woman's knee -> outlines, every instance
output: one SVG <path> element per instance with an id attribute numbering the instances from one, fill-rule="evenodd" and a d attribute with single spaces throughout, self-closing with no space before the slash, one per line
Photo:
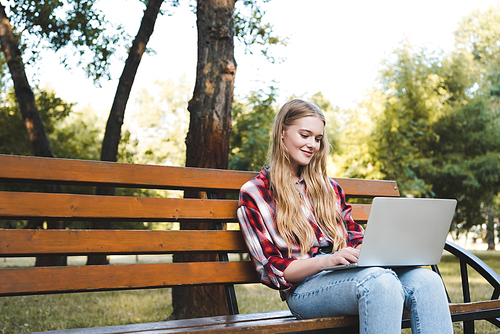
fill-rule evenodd
<path id="1" fill-rule="evenodd" d="M 359 294 L 369 294 L 373 297 L 388 300 L 393 300 L 399 303 L 404 301 L 404 289 L 396 274 L 391 269 L 377 268 L 371 268 L 372 270 L 366 277 L 364 280 L 359 283 Z"/>
<path id="2" fill-rule="evenodd" d="M 431 290 L 435 289 L 439 290 L 444 289 L 443 281 L 439 275 L 433 271 L 425 268 L 414 268 L 404 273 L 400 273 L 400 279 L 403 285 L 407 286 L 413 290 L 422 290 L 420 289 Z"/>
<path id="3" fill-rule="evenodd" d="M 446 290 L 445 289 L 444 284 L 441 278 L 437 273 L 425 268 L 416 268 L 403 275 L 400 275 L 400 279 L 406 290 L 408 295 L 412 299 L 431 299 L 438 303 L 447 304 Z"/>

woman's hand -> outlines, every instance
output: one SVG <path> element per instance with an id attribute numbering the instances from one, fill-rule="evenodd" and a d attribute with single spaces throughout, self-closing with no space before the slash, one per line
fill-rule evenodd
<path id="1" fill-rule="evenodd" d="M 294 261 L 284 270 L 284 278 L 290 282 L 299 282 L 310 276 L 314 275 L 320 272 L 321 268 L 331 266 L 353 263 L 357 262 L 359 255 L 359 249 L 347 247 L 327 256 L 319 256 L 307 259 Z"/>
<path id="2" fill-rule="evenodd" d="M 320 267 L 327 267 L 339 265 L 346 265 L 351 263 L 355 263 L 358 261 L 359 253 L 359 249 L 350 247 L 346 247 L 328 256 L 319 257 L 323 261 L 323 265 Z"/>

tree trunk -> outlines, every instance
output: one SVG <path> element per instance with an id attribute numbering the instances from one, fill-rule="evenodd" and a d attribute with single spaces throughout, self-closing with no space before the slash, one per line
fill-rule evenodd
<path id="1" fill-rule="evenodd" d="M 487 207 L 487 214 L 488 218 L 487 220 L 486 235 L 485 240 L 488 246 L 487 245 L 487 250 L 495 250 L 495 232 L 494 211 L 491 204 L 490 203 Z"/>
<path id="2" fill-rule="evenodd" d="M 33 153 L 35 156 L 46 157 L 53 157 L 50 146 L 40 114 L 36 104 L 35 98 L 28 81 L 17 38 L 14 34 L 8 18 L 7 17 L 4 6 L 0 3 L 0 36 L 1 46 L 13 81 L 15 93 L 22 117 L 27 130 Z M 49 266 L 66 265 L 68 259 L 64 256 L 57 256 L 53 257 L 37 257 L 36 266 Z M 60 228 L 64 228 L 62 221 L 47 221 L 47 227 L 53 229 Z M 52 185 L 45 185 L 44 187 L 46 192 L 61 192 L 60 187 Z M 41 220 L 30 221 L 30 224 L 40 228 L 43 223 Z"/>
<path id="3" fill-rule="evenodd" d="M 186 167 L 193 167 L 228 169 L 229 142 L 231 127 L 231 115 L 236 67 L 234 56 L 234 0 L 198 0 L 197 8 L 198 53 L 196 82 L 193 97 L 190 101 L 188 107 L 190 114 L 190 123 L 186 141 L 187 148 L 186 157 Z M 173 313 L 171 317 L 178 319 L 229 314 L 223 286 L 203 286 L 201 287 L 176 287 L 172 289 Z M 217 255 L 195 254 L 179 254 L 174 256 L 174 262 L 186 262 L 213 261 L 217 260 Z M 198 229 L 201 225 L 194 223 L 182 223 L 181 230 Z M 194 197 L 199 195 L 186 192 L 184 197 Z"/>
<path id="4" fill-rule="evenodd" d="M 12 30 L 3 5 L 0 5 L 0 36 L 2 47 L 14 85 L 16 98 L 28 133 L 34 155 L 44 157 L 53 157 L 48 139 L 46 135 L 43 123 L 37 107 L 35 101 L 34 95 L 28 82 L 21 56 L 20 50 L 18 46 L 18 41 Z"/>
<path id="5" fill-rule="evenodd" d="M 134 40 L 127 59 L 120 79 L 107 123 L 101 150 L 100 161 L 106 161 L 117 162 L 118 147 L 121 139 L 121 128 L 123 124 L 124 116 L 126 107 L 137 71 L 148 42 L 153 32 L 155 23 L 163 0 L 149 0 L 146 7 L 139 30 Z M 94 255 L 88 257 L 87 265 L 100 264 L 107 264 L 106 255 Z M 95 194 L 113 196 L 115 193 L 115 188 L 105 187 L 98 187 Z M 101 229 L 108 227 L 106 223 L 98 222 L 93 222 L 93 228 Z"/>

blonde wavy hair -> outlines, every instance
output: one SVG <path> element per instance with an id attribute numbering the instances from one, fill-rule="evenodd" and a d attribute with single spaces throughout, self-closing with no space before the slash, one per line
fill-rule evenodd
<path id="1" fill-rule="evenodd" d="M 269 175 L 271 188 L 273 192 L 276 205 L 276 219 L 278 230 L 288 245 L 289 256 L 293 245 L 298 242 L 301 248 L 301 255 L 307 254 L 313 244 L 315 235 L 312 227 L 303 213 L 301 207 L 302 200 L 299 192 L 291 178 L 292 170 L 289 152 L 282 140 L 282 134 L 285 129 L 299 119 L 305 117 L 318 117 L 326 125 L 324 114 L 317 105 L 300 99 L 293 99 L 282 106 L 275 119 L 273 127 L 272 138 L 268 159 L 270 163 Z M 299 171 L 303 177 L 306 185 L 307 193 L 312 203 L 318 225 L 332 238 L 334 250 L 345 247 L 346 243 L 344 235 L 345 229 L 336 207 L 337 200 L 335 191 L 328 178 L 326 168 L 326 162 L 329 150 L 329 145 L 325 132 L 320 143 L 320 148 L 313 156 L 309 164 L 304 166 L 299 166 Z M 342 233 L 337 227 L 337 222 L 341 226 Z"/>

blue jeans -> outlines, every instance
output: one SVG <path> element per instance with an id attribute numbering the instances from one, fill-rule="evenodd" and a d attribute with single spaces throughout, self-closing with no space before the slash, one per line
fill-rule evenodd
<path id="1" fill-rule="evenodd" d="M 291 312 L 299 319 L 304 319 L 348 315 L 359 315 L 360 333 L 375 333 L 380 334 L 401 333 L 401 325 L 403 309 L 410 311 L 412 333 L 426 333 L 453 334 L 453 329 L 448 304 L 443 282 L 439 276 L 429 269 L 415 267 L 391 269 L 376 267 L 365 268 L 336 271 L 323 271 L 304 280 L 293 293 L 288 294 L 286 300 Z"/>

